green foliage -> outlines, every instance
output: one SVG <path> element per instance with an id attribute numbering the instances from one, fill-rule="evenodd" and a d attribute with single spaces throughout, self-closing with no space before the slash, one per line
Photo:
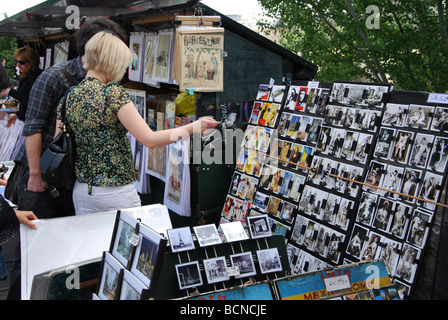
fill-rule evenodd
<path id="1" fill-rule="evenodd" d="M 267 12 L 267 19 L 258 23 L 262 29 L 278 28 L 282 35 L 281 45 L 319 66 L 316 80 L 331 82 L 337 80 L 351 81 L 362 80 L 394 84 L 397 89 L 439 92 L 448 92 L 448 41 L 447 20 L 448 4 L 446 0 L 258 0 Z M 379 16 L 375 16 L 373 11 L 366 10 L 372 5 L 379 10 Z M 378 28 L 371 24 L 376 21 Z M 270 22 L 274 18 L 275 24 Z"/>
<path id="2" fill-rule="evenodd" d="M 14 67 L 15 66 L 14 61 L 14 53 L 16 49 L 17 51 L 17 42 L 15 38 L 11 37 L 0 37 L 0 59 L 5 58 L 6 60 L 6 66 L 10 66 Z M 7 71 L 11 78 L 14 76 L 14 68 L 7 68 Z"/>

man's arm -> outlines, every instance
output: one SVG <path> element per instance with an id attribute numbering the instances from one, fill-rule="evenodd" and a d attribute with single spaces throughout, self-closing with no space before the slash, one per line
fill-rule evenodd
<path id="1" fill-rule="evenodd" d="M 45 190 L 48 184 L 42 179 L 42 174 L 40 164 L 42 140 L 41 133 L 36 133 L 25 137 L 25 145 L 29 168 L 29 174 L 30 174 L 27 187 L 28 190 L 37 192 L 41 192 Z"/>

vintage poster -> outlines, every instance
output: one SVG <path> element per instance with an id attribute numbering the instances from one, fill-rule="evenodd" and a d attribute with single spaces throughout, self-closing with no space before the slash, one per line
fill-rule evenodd
<path id="1" fill-rule="evenodd" d="M 179 28 L 179 34 L 178 38 L 180 42 L 177 47 L 180 51 L 178 55 L 177 76 L 177 81 L 181 90 L 190 89 L 200 92 L 206 91 L 211 92 L 219 92 L 223 91 L 223 63 L 222 54 L 224 47 L 224 29 L 215 27 L 209 28 L 203 27 L 201 28 Z"/>
<path id="2" fill-rule="evenodd" d="M 172 57 L 173 41 L 173 31 L 164 31 L 158 33 L 157 45 L 156 56 L 156 60 L 154 68 L 153 79 L 154 80 L 161 82 L 169 83 L 171 78 Z"/>
<path id="3" fill-rule="evenodd" d="M 184 141 L 182 140 L 168 146 L 168 154 L 167 171 L 165 185 L 164 203 L 169 209 L 182 216 L 191 216 L 190 199 L 190 186 L 189 163 L 189 141 Z"/>
<path id="4" fill-rule="evenodd" d="M 154 86 L 159 86 L 159 84 L 154 78 L 154 72 L 156 60 L 156 54 L 158 35 L 155 33 L 149 33 L 145 35 L 144 46 L 145 44 L 144 53 L 143 79 L 143 82 L 149 85 Z"/>

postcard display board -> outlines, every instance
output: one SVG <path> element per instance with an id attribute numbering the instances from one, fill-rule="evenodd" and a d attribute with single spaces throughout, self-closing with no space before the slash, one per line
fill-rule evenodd
<path id="1" fill-rule="evenodd" d="M 435 102 L 439 95 L 399 91 L 388 85 L 337 82 L 330 84 L 309 82 L 287 85 L 261 84 L 237 159 L 235 171 L 221 215 L 221 222 L 240 221 L 250 229 L 246 222 L 253 216 L 268 216 L 272 233 L 283 235 L 286 239 L 291 271 L 293 275 L 341 265 L 378 259 L 384 259 L 391 276 L 410 295 L 417 275 L 426 240 L 446 177 L 447 149 L 448 144 L 447 121 L 448 109 Z"/>

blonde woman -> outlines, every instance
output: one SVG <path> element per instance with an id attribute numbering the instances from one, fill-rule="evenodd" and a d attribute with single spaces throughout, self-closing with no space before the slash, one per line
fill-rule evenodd
<path id="1" fill-rule="evenodd" d="M 122 78 L 132 61 L 132 52 L 124 42 L 117 37 L 107 32 L 99 32 L 88 41 L 85 48 L 84 67 L 87 71 L 85 79 L 68 94 L 67 101 L 67 119 L 74 133 L 76 145 L 76 180 L 73 192 L 73 201 L 77 215 L 87 213 L 102 212 L 141 205 L 140 199 L 133 185 L 134 179 L 133 160 L 129 140 L 126 136 L 128 131 L 141 143 L 150 148 L 167 145 L 181 139 L 189 137 L 194 132 L 203 132 L 216 126 L 219 122 L 210 118 L 202 118 L 185 126 L 168 130 L 153 132 L 138 112 L 135 106 L 126 92 L 118 83 Z"/>

